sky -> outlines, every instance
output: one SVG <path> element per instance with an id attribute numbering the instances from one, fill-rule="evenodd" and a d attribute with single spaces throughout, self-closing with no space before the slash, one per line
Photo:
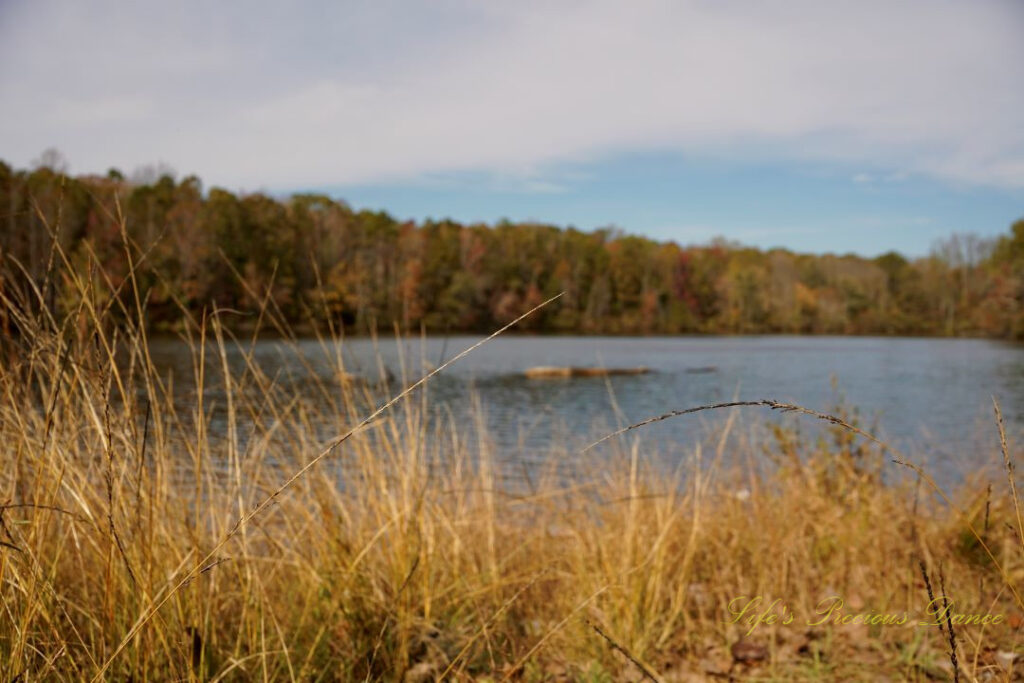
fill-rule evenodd
<path id="1" fill-rule="evenodd" d="M 282 195 L 302 191 L 326 192 L 358 208 L 384 209 L 399 218 L 452 218 L 462 221 L 533 220 L 587 230 L 613 225 L 632 233 L 695 245 L 719 236 L 756 246 L 874 255 L 891 249 L 918 256 L 955 231 L 997 236 L 1024 215 L 1024 2 L 922 0 L 589 2 L 569 1 L 297 2 L 88 2 L 60 0 L 0 0 L 0 160 L 28 169 L 47 147 L 60 150 L 74 174 L 133 170 L 159 163 L 202 178 L 206 186 Z"/>

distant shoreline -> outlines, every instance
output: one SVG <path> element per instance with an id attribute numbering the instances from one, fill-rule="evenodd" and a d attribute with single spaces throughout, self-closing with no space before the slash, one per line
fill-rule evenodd
<path id="1" fill-rule="evenodd" d="M 0 226 L 0 293 L 30 309 L 49 306 L 57 319 L 85 302 L 110 308 L 115 323 L 139 300 L 149 330 L 173 329 L 186 314 L 197 321 L 216 310 L 226 328 L 248 333 L 260 319 L 264 329 L 280 327 L 311 335 L 315 324 L 353 330 L 415 330 L 492 332 L 557 296 L 516 325 L 521 332 L 584 335 L 771 334 L 866 335 L 1024 339 L 1024 219 L 996 240 L 958 233 L 935 245 L 929 257 L 910 259 L 893 251 L 874 258 L 753 248 L 716 237 L 699 246 L 652 240 L 613 228 L 584 231 L 539 223 L 461 224 L 452 220 L 400 221 L 384 212 L 357 211 L 326 195 L 298 194 L 282 200 L 261 194 L 237 195 L 219 188 L 205 189 L 194 175 L 179 181 L 168 174 L 148 184 L 131 183 L 118 174 L 72 178 L 46 167 L 18 172 L 0 161 L 0 205 L 9 209 Z M 0 316 L 0 330 L 9 331 L 17 321 Z"/>

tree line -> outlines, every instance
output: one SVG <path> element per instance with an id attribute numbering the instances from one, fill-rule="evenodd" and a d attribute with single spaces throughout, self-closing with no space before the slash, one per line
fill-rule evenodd
<path id="1" fill-rule="evenodd" d="M 224 319 L 242 327 L 255 322 L 255 312 L 269 304 L 278 316 L 297 326 L 330 322 L 360 334 L 372 329 L 433 332 L 486 331 L 506 323 L 560 291 L 563 296 L 522 323 L 522 329 L 535 332 L 599 334 L 761 333 L 925 335 L 1024 338 L 1024 219 L 1015 223 L 1007 234 L 991 241 L 960 234 L 936 244 L 928 256 L 911 260 L 893 251 L 871 259 L 854 255 L 802 254 L 783 249 L 760 250 L 719 239 L 697 246 L 658 241 L 609 228 L 589 232 L 536 223 L 461 224 L 452 220 L 400 221 L 383 212 L 355 209 L 324 194 L 297 194 L 285 199 L 205 188 L 194 175 L 179 180 L 164 168 L 127 178 L 115 169 L 104 175 L 69 177 L 53 159 L 31 170 L 17 170 L 0 161 L 0 294 L 25 293 L 46 280 L 58 253 L 63 266 L 91 283 L 90 297 L 129 297 L 125 283 L 134 262 L 134 281 L 145 302 L 147 323 L 156 331 L 181 325 L 184 311 L 196 315 L 217 309 L 236 313 Z M 66 275 L 51 282 L 51 306 L 71 311 L 83 293 L 70 286 Z"/>

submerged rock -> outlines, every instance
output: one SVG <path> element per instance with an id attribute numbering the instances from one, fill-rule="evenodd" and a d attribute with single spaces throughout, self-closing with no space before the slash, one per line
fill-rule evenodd
<path id="1" fill-rule="evenodd" d="M 564 366 L 536 366 L 527 369 L 524 374 L 528 378 L 590 377 L 599 377 L 617 375 L 638 375 L 650 373 L 650 369 L 644 366 L 629 368 L 568 367 Z"/>

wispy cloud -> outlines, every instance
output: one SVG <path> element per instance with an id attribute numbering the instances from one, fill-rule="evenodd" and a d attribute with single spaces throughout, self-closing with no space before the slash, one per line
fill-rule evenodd
<path id="1" fill-rule="evenodd" d="M 853 175 L 853 182 L 892 182 L 909 173 L 971 184 L 1024 187 L 1024 40 L 1024 6 L 1012 2 L 966 3 L 948 1 L 739 3 L 643 2 L 477 4 L 455 0 L 427 5 L 395 2 L 252 4 L 147 3 L 143 6 L 44 0 L 7 5 L 0 20 L 0 150 L 22 165 L 50 144 L 59 144 L 77 169 L 88 170 L 166 159 L 178 168 L 230 186 L 363 183 L 461 171 L 514 175 L 519 169 L 592 159 L 627 151 L 665 149 L 731 159 L 759 157 L 832 162 L 880 170 Z M 522 183 L 536 191 L 559 191 L 534 171 Z"/>
<path id="2" fill-rule="evenodd" d="M 904 171 L 897 171 L 881 174 L 876 174 L 861 172 L 854 174 L 851 178 L 852 182 L 863 185 L 869 185 L 877 183 L 899 183 L 907 181 L 910 177 L 908 173 Z"/>

